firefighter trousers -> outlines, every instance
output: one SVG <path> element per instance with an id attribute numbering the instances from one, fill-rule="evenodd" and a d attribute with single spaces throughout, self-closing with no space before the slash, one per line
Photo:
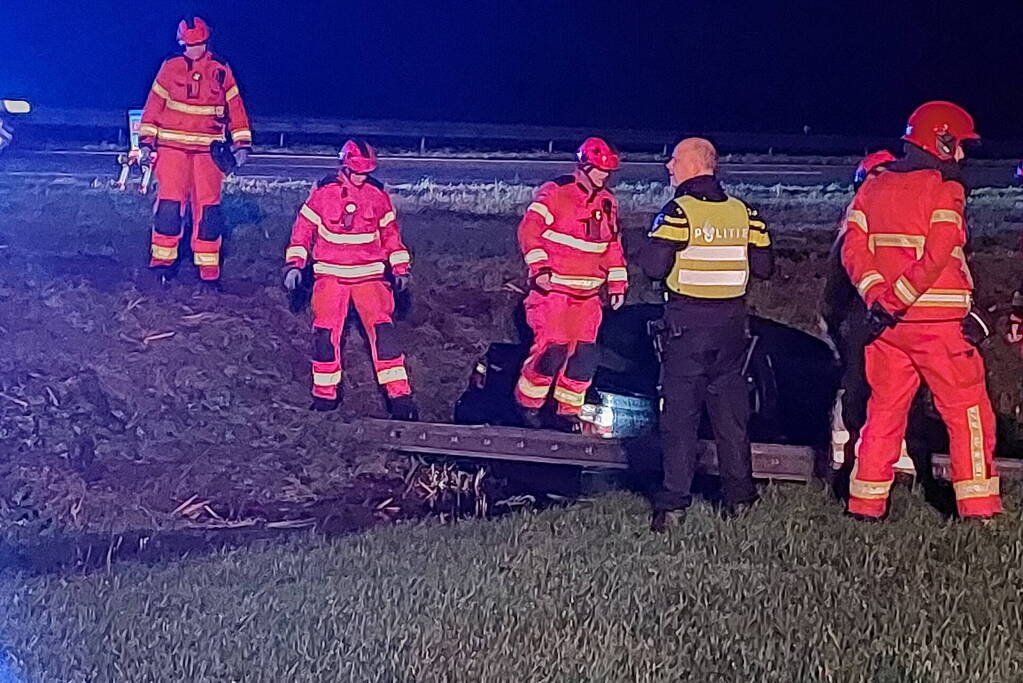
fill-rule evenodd
<path id="1" fill-rule="evenodd" d="M 893 466 L 899 458 L 912 400 L 922 380 L 927 384 L 949 433 L 952 478 L 960 516 L 988 517 L 1001 512 L 999 481 L 993 465 L 995 438 L 995 418 L 986 389 L 984 363 L 979 351 L 964 339 L 959 321 L 929 323 L 902 323 L 886 331 L 866 349 L 866 372 L 871 388 L 866 420 L 857 449 L 857 457 L 850 484 L 849 512 L 878 518 L 884 515 L 894 475 Z"/>
<path id="2" fill-rule="evenodd" d="M 724 325 L 685 329 L 664 335 L 661 346 L 662 365 L 661 384 L 662 407 L 660 425 L 663 459 L 663 486 L 654 496 L 654 507 L 659 510 L 678 510 L 687 508 L 692 502 L 691 490 L 699 455 L 698 432 L 705 405 L 714 433 L 723 499 L 725 505 L 738 505 L 755 501 L 758 497 L 753 480 L 750 443 L 748 435 L 749 407 L 749 390 L 742 372 L 747 346 L 745 320 L 736 319 Z"/>
<path id="3" fill-rule="evenodd" d="M 535 410 L 544 407 L 553 385 L 558 414 L 572 416 L 580 413 L 599 361 L 599 353 L 596 341 L 602 317 L 602 306 L 599 297 L 578 298 L 556 292 L 544 294 L 533 290 L 525 300 L 526 320 L 534 334 L 534 341 L 523 367 L 515 392 L 516 400 L 522 407 Z"/>
<path id="4" fill-rule="evenodd" d="M 174 265 L 179 257 L 178 249 L 183 233 L 183 220 L 187 208 L 191 205 L 192 223 L 191 249 L 202 280 L 217 281 L 221 273 L 220 253 L 225 224 L 221 203 L 224 174 L 215 163 L 209 153 L 186 152 L 178 149 L 161 147 L 156 158 L 155 167 L 158 189 L 151 239 L 150 267 L 165 267 Z"/>
<path id="5" fill-rule="evenodd" d="M 331 276 L 316 277 L 313 287 L 311 303 L 314 337 L 312 368 L 313 396 L 330 400 L 336 400 L 342 375 L 341 346 L 345 324 L 350 306 L 354 307 L 367 336 L 377 380 L 391 399 L 412 394 L 405 363 L 405 356 L 393 320 L 395 302 L 389 283 L 380 280 L 348 285 Z"/>

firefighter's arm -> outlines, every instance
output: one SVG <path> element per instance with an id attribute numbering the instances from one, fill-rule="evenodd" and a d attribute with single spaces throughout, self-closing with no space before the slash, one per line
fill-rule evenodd
<path id="1" fill-rule="evenodd" d="M 766 224 L 759 215 L 756 209 L 747 206 L 749 229 L 749 256 L 750 272 L 755 278 L 768 280 L 773 274 L 775 265 L 771 239 Z"/>
<path id="2" fill-rule="evenodd" d="M 139 142 L 140 146 L 155 148 L 160 124 L 169 94 L 163 83 L 167 81 L 167 62 L 164 62 L 161 66 L 150 90 L 144 107 L 139 130 Z"/>
<path id="3" fill-rule="evenodd" d="M 655 218 L 641 253 L 640 260 L 643 272 L 652 279 L 659 281 L 667 277 L 673 267 L 676 257 L 676 252 L 687 247 L 690 239 L 690 225 L 684 210 L 674 201 L 669 201 Z"/>
<path id="4" fill-rule="evenodd" d="M 847 209 L 845 221 L 845 235 L 841 253 L 842 262 L 853 284 L 869 309 L 886 289 L 886 281 L 874 261 L 874 256 L 869 248 L 867 215 L 857 199 Z"/>
<path id="5" fill-rule="evenodd" d="M 235 149 L 248 148 L 252 147 L 252 135 L 249 118 L 233 71 L 230 66 L 225 65 L 226 75 L 224 85 L 225 99 L 228 112 L 231 137 Z"/>
<path id="6" fill-rule="evenodd" d="M 951 260 L 954 249 L 965 246 L 964 208 L 965 202 L 965 191 L 959 183 L 945 183 L 945 195 L 930 217 L 930 227 L 921 257 L 906 269 L 886 290 L 879 300 L 887 310 L 897 315 L 904 312 L 916 302 L 918 298 L 932 286 Z"/>
<path id="7" fill-rule="evenodd" d="M 397 276 L 409 275 L 411 263 L 411 255 L 401 238 L 395 211 L 390 198 L 385 196 L 385 211 L 379 222 L 379 226 L 381 237 L 381 242 L 387 254 L 389 265 L 392 273 Z"/>
<path id="8" fill-rule="evenodd" d="M 285 269 L 304 269 L 309 262 L 314 238 L 319 227 L 322 223 L 320 205 L 322 201 L 320 195 L 319 188 L 313 188 L 308 200 L 301 207 L 292 229 L 291 236 L 285 255 Z"/>
<path id="9" fill-rule="evenodd" d="M 530 279 L 532 280 L 542 273 L 550 271 L 550 257 L 546 249 L 546 242 L 541 236 L 555 221 L 554 195 L 549 186 L 545 185 L 540 190 L 534 200 L 528 207 L 518 229 L 518 237 L 519 245 L 528 269 Z"/>
<path id="10" fill-rule="evenodd" d="M 603 256 L 603 266 L 607 276 L 607 287 L 609 295 L 624 295 L 628 288 L 628 274 L 621 237 L 621 232 L 618 223 L 618 208 L 615 204 L 612 214 L 614 236 Z"/>

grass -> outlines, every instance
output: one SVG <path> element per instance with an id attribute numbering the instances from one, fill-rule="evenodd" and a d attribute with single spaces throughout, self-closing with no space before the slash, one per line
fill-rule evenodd
<path id="1" fill-rule="evenodd" d="M 723 522 L 702 504 L 665 538 L 646 532 L 646 506 L 638 499 L 621 493 L 569 508 L 449 526 L 425 525 L 388 528 L 331 542 L 309 538 L 284 547 L 249 549 L 154 568 L 115 566 L 110 573 L 58 578 L 0 575 L 0 645 L 22 681 L 681 681 L 1018 681 L 1023 651 L 1018 635 L 1023 625 L 1023 525 L 1016 509 L 990 527 L 944 522 L 915 495 L 899 490 L 893 519 L 885 525 L 863 525 L 847 520 L 819 487 L 768 487 L 764 504 L 743 518 Z"/>

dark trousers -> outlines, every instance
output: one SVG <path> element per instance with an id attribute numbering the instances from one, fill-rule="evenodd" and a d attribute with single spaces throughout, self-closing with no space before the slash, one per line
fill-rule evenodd
<path id="1" fill-rule="evenodd" d="M 715 437 L 724 504 L 734 505 L 755 501 L 757 496 L 753 481 L 750 445 L 748 436 L 749 392 L 742 371 L 747 345 L 744 319 L 722 326 L 677 330 L 662 341 L 662 390 L 663 406 L 660 422 L 663 456 L 663 487 L 654 500 L 655 508 L 663 510 L 685 509 L 692 503 L 691 489 L 699 454 L 698 433 L 703 407 L 706 403 Z"/>

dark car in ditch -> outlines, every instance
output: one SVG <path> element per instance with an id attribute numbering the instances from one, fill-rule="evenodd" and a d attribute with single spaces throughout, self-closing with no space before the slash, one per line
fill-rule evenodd
<path id="1" fill-rule="evenodd" d="M 744 371 L 748 383 L 751 408 L 751 440 L 762 443 L 807 446 L 826 450 L 831 440 L 832 409 L 842 372 L 829 345 L 815 336 L 755 314 L 749 318 L 750 337 Z M 648 326 L 661 317 L 662 305 L 641 304 L 606 313 L 597 341 L 600 351 L 599 367 L 582 414 L 585 431 L 600 437 L 630 439 L 650 434 L 657 427 L 659 364 Z M 454 407 L 455 423 L 523 426 L 512 392 L 532 339 L 519 311 L 519 342 L 493 344 L 472 370 L 469 385 Z M 700 430 L 706 438 L 712 436 L 706 416 Z"/>

